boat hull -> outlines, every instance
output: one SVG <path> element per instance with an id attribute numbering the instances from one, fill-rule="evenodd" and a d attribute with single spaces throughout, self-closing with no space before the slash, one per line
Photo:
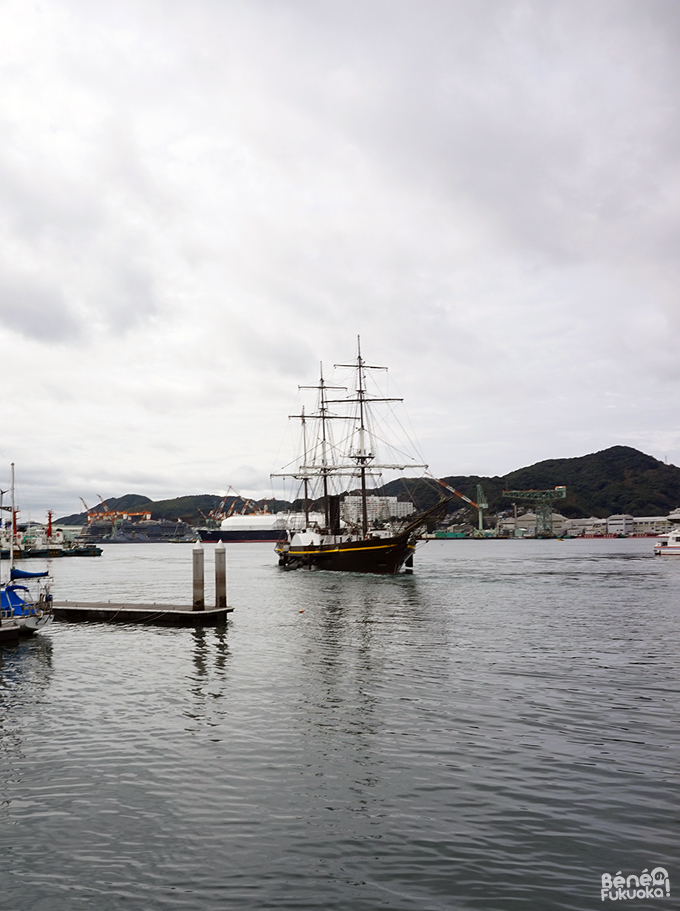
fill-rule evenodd
<path id="1" fill-rule="evenodd" d="M 19 638 L 21 631 L 19 625 L 12 619 L 3 619 L 0 625 L 0 643 L 9 642 L 16 642 Z"/>
<path id="2" fill-rule="evenodd" d="M 15 616 L 15 619 L 19 626 L 21 635 L 31 635 L 43 630 L 53 622 L 53 615 L 51 611 L 49 613 L 43 612 L 37 612 L 28 614 L 24 616 Z"/>
<path id="3" fill-rule="evenodd" d="M 370 538 L 366 540 L 328 544 L 300 546 L 286 545 L 275 548 L 279 554 L 279 565 L 287 569 L 297 569 L 301 568 L 386 575 L 384 574 L 398 574 L 415 551 L 415 544 L 404 538 L 376 539 Z"/>
<path id="4" fill-rule="evenodd" d="M 197 532 L 201 542 L 208 543 L 243 543 L 266 542 L 276 542 L 285 536 L 285 531 L 278 529 L 232 530 L 209 529 L 199 528 Z"/>

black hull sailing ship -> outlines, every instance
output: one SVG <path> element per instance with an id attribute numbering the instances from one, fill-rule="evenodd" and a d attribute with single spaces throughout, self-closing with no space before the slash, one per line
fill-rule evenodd
<path id="1" fill-rule="evenodd" d="M 302 421 L 303 451 L 301 461 L 289 470 L 271 476 L 295 479 L 301 486 L 303 509 L 294 528 L 292 522 L 275 547 L 281 566 L 287 569 L 301 568 L 376 574 L 397 574 L 403 569 L 411 571 L 417 539 L 426 528 L 436 521 L 451 499 L 444 498 L 426 510 L 415 513 L 395 497 L 376 497 L 371 489 L 386 470 L 403 471 L 409 468 L 427 469 L 427 465 L 407 459 L 401 462 L 381 462 L 377 459 L 372 410 L 376 404 L 398 402 L 402 399 L 372 395 L 368 392 L 366 381 L 368 371 L 387 369 L 365 364 L 359 341 L 356 363 L 335 366 L 353 369 L 354 388 L 326 385 L 322 373 L 318 386 L 299 388 L 317 390 L 317 406 L 315 412 L 291 416 Z M 352 501 L 357 508 L 354 515 L 342 514 L 342 507 Z M 311 503 L 324 511 L 314 517 L 310 510 Z M 311 421 L 315 428 L 308 440 L 308 425 Z M 388 500 L 394 501 L 390 509 L 402 515 L 391 515 Z M 340 422 L 342 431 L 335 433 L 336 422 Z M 346 397 L 330 398 L 341 392 L 347 393 Z"/>

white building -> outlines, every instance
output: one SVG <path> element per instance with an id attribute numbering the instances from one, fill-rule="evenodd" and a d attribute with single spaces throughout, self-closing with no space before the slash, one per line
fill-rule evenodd
<path id="1" fill-rule="evenodd" d="M 612 535 L 633 535 L 635 530 L 634 516 L 626 514 L 616 514 L 608 517 L 607 522 L 607 534 Z"/>
<path id="2" fill-rule="evenodd" d="M 571 519 L 570 524 L 569 533 L 574 536 L 604 536 L 607 532 L 607 520 L 602 518 L 592 516 L 588 518 Z"/>
<path id="3" fill-rule="evenodd" d="M 367 516 L 369 523 L 376 521 L 387 521 L 391 518 L 401 518 L 412 514 L 415 510 L 413 503 L 400 501 L 395 497 L 380 497 L 371 495 L 367 497 Z M 346 496 L 342 502 L 341 509 L 342 515 L 346 522 L 356 524 L 361 520 L 362 512 L 362 498 L 358 496 Z"/>
<path id="4" fill-rule="evenodd" d="M 503 536 L 528 537 L 535 535 L 537 518 L 534 512 L 528 512 L 518 515 L 516 519 L 511 517 L 501 519 L 499 525 L 498 533 Z M 553 534 L 560 537 L 569 527 L 569 520 L 562 515 L 557 513 L 552 513 L 553 530 Z"/>
<path id="5" fill-rule="evenodd" d="M 634 535 L 652 535 L 670 532 L 672 526 L 667 517 L 663 516 L 653 516 L 649 517 L 634 517 Z"/>

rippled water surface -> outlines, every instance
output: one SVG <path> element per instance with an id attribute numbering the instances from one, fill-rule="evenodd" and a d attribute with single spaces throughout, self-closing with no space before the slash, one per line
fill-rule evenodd
<path id="1" fill-rule="evenodd" d="M 680 888 L 678 794 L 678 669 L 680 650 L 680 559 L 651 557 L 652 541 L 434 541 L 418 550 L 414 576 L 379 577 L 278 570 L 271 545 L 234 545 L 228 548 L 229 602 L 235 609 L 225 629 L 181 630 L 138 626 L 55 624 L 45 633 L 0 651 L 0 829 L 3 908 L 58 911 L 125 909 L 315 909 L 337 911 L 472 909 L 586 909 L 600 906 L 600 874 L 667 866 L 674 891 Z M 53 561 L 57 598 L 189 602 L 192 545 L 111 545 L 100 558 Z M 635 907 L 671 907 L 658 901 L 636 901 Z"/>

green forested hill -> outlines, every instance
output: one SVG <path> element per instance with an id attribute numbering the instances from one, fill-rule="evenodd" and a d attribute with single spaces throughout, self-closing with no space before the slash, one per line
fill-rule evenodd
<path id="1" fill-rule="evenodd" d="M 501 496 L 504 489 L 550 489 L 562 484 L 567 487 L 567 499 L 556 501 L 555 510 L 571 518 L 594 516 L 605 517 L 617 513 L 628 513 L 634 515 L 663 515 L 680 505 L 680 468 L 666 464 L 631 447 L 615 446 L 599 452 L 576 458 L 546 460 L 510 473 L 504 477 L 450 476 L 443 479 L 450 485 L 472 499 L 476 500 L 476 484 L 481 483 L 492 513 L 510 508 L 511 501 Z M 431 486 L 422 481 L 409 483 L 423 505 L 434 502 L 436 494 Z M 404 490 L 404 482 L 398 481 L 386 486 L 386 491 L 393 495 Z M 463 505 L 463 501 L 456 501 L 450 505 L 452 510 Z"/>
<path id="2" fill-rule="evenodd" d="M 504 489 L 549 489 L 562 484 L 567 487 L 567 499 L 556 501 L 555 510 L 571 518 L 594 516 L 603 518 L 616 513 L 627 513 L 638 516 L 649 515 L 664 515 L 680 505 L 680 468 L 666 464 L 631 447 L 616 446 L 578 458 L 546 460 L 510 473 L 506 477 L 448 476 L 442 480 L 475 501 L 477 484 L 482 484 L 491 514 L 511 507 L 511 501 L 501 496 Z M 129 494 L 119 498 L 111 498 L 106 501 L 108 508 L 114 510 L 138 510 L 150 508 L 153 518 L 180 519 L 192 525 L 201 525 L 207 513 L 219 505 L 221 497 L 209 494 L 186 496 L 154 502 L 145 496 Z M 431 481 L 406 479 L 392 482 L 383 488 L 385 495 L 399 495 L 409 490 L 420 508 L 433 504 L 443 489 Z M 85 512 L 57 519 L 62 524 L 83 524 L 87 517 Z M 269 500 L 267 505 L 274 512 L 288 507 L 287 503 Z M 450 506 L 451 512 L 464 506 L 464 501 L 457 499 Z M 229 508 L 234 498 L 228 497 L 224 507 Z"/>

